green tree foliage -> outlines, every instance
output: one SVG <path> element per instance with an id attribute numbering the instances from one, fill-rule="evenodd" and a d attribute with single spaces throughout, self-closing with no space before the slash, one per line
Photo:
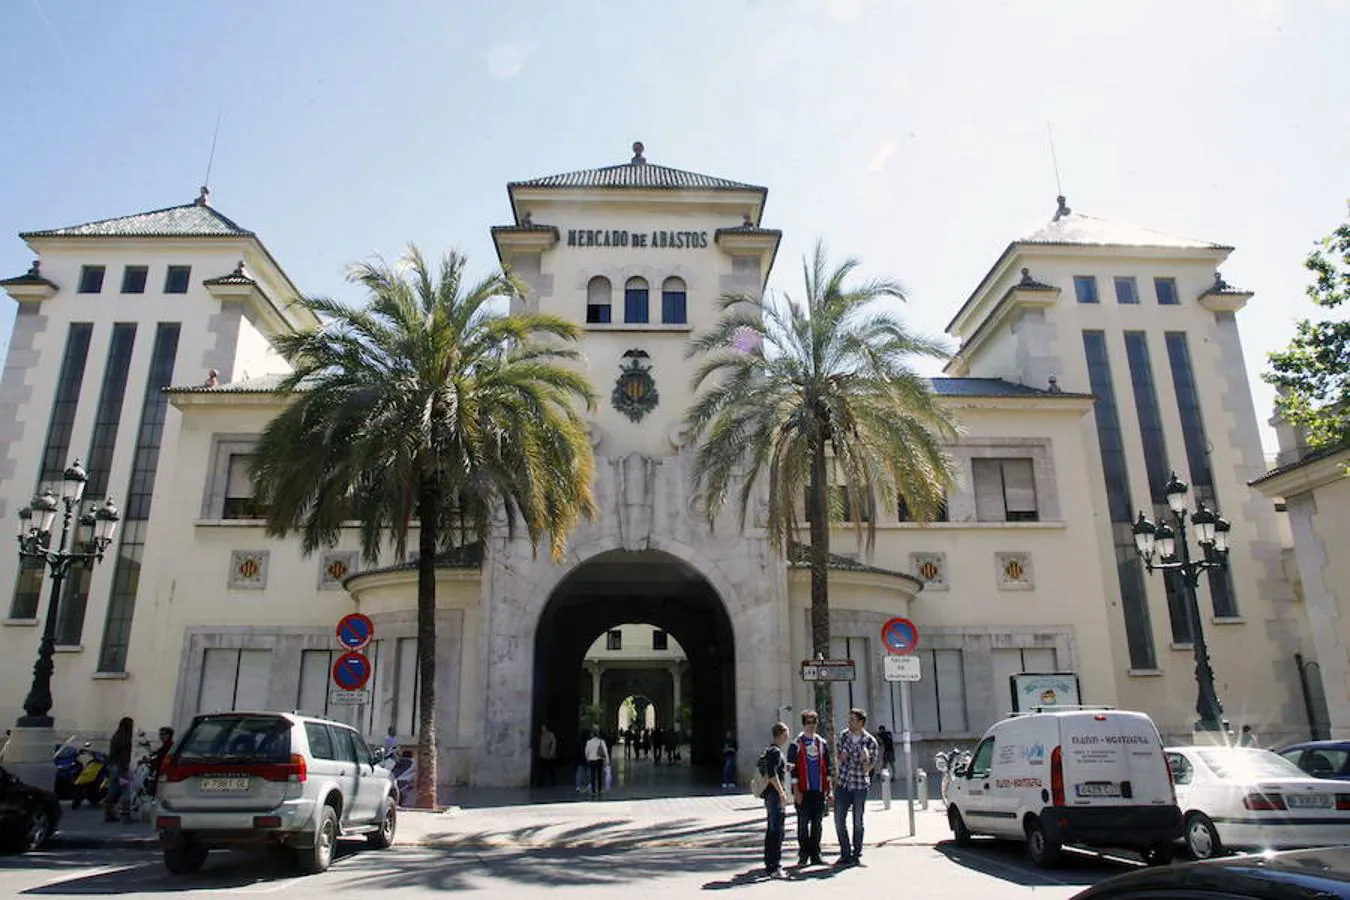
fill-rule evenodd
<path id="1" fill-rule="evenodd" d="M 580 517 L 592 517 L 594 463 L 582 410 L 594 407 L 594 392 L 575 362 L 578 327 L 555 316 L 502 314 L 493 310 L 494 302 L 519 297 L 519 283 L 498 271 L 474 283 L 466 281 L 464 256 L 450 251 L 434 271 L 414 245 L 396 267 L 379 260 L 350 267 L 347 280 L 365 287 L 369 303 L 361 309 L 322 297 L 298 300 L 322 320 L 321 327 L 280 337 L 276 348 L 295 369 L 278 386 L 291 402 L 264 428 L 253 459 L 254 490 L 268 512 L 267 532 L 279 538 L 298 531 L 305 554 L 337 543 L 348 525 L 358 528 L 363 558 L 373 564 L 388 549 L 399 563 L 407 559 L 411 531 L 417 532 L 418 747 L 418 806 L 434 807 L 436 778 L 436 556 L 479 544 L 497 519 L 513 534 L 522 525 L 534 547 L 546 540 L 555 558 L 562 554 L 565 538 Z"/>
<path id="2" fill-rule="evenodd" d="M 1350 319 L 1345 314 L 1350 308 L 1350 221 L 1346 221 L 1318 243 L 1306 259 L 1305 266 L 1314 276 L 1305 293 L 1313 302 L 1331 314 L 1321 321 L 1300 320 L 1294 337 L 1286 349 L 1270 355 L 1271 370 L 1262 376 L 1279 390 L 1276 403 L 1278 414 L 1292 425 L 1305 429 L 1311 448 L 1328 448 L 1350 443 Z"/>
<path id="3" fill-rule="evenodd" d="M 693 379 L 697 395 L 685 421 L 698 442 L 694 471 L 710 522 L 734 492 L 743 526 L 757 488 L 767 485 L 765 524 L 770 541 L 795 561 L 801 559 L 799 510 L 805 498 L 810 536 L 803 556 L 810 568 L 812 646 L 815 653 L 830 656 L 828 573 L 831 535 L 829 521 L 843 519 L 846 508 L 857 536 L 871 551 L 880 507 L 894 509 L 900 497 L 917 520 L 933 518 L 954 481 L 953 465 L 944 445 L 958 434 L 958 425 L 934 394 L 930 381 L 910 368 L 914 357 L 946 358 L 942 345 L 910 333 L 898 318 L 879 308 L 879 301 L 906 299 L 897 281 L 875 280 L 850 284 L 859 262 L 851 258 L 831 269 L 823 243 L 817 243 L 812 261 L 803 260 L 805 297 L 800 303 L 787 296 L 781 305 L 750 294 L 725 294 L 720 301 L 722 316 L 716 327 L 694 339 L 688 355 L 704 357 Z M 832 738 L 834 723 L 828 686 L 819 685 L 816 700 L 822 731 Z"/>

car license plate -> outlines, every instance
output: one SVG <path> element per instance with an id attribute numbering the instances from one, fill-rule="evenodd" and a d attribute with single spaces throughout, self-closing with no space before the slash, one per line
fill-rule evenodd
<path id="1" fill-rule="evenodd" d="M 202 778 L 200 782 L 200 791 L 205 792 L 219 793 L 242 792 L 248 791 L 250 784 L 250 778 L 246 776 L 240 777 L 216 777 Z"/>
<path id="2" fill-rule="evenodd" d="M 1117 783 L 1107 782 L 1088 782 L 1075 785 L 1076 795 L 1080 797 L 1120 797 L 1120 787 Z"/>
<path id="3" fill-rule="evenodd" d="M 1323 794 L 1285 794 L 1286 804 L 1291 808 L 1330 808 L 1330 795 Z"/>

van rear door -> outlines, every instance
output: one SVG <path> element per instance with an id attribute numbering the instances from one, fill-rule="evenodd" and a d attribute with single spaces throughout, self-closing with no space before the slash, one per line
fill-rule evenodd
<path id="1" fill-rule="evenodd" d="M 1151 719 L 1143 713 L 1116 711 L 1082 711 L 1060 716 L 1064 782 L 1064 802 L 1066 806 L 1146 806 L 1175 804 L 1175 797 L 1157 729 Z"/>

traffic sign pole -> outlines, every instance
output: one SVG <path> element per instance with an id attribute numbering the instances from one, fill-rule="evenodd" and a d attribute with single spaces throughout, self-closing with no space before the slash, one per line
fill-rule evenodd
<path id="1" fill-rule="evenodd" d="M 910 837 L 914 837 L 916 832 L 914 797 L 913 764 L 911 742 L 911 684 L 908 680 L 901 683 L 901 693 L 902 735 L 905 764 L 909 833 Z"/>

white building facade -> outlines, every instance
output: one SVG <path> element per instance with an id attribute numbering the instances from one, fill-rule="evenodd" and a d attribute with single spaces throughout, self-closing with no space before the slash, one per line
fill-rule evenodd
<path id="1" fill-rule="evenodd" d="M 1174 469 L 1234 522 L 1231 575 L 1200 590 L 1204 624 L 1229 717 L 1272 736 L 1307 733 L 1293 654 L 1316 654 L 1280 565 L 1272 504 L 1245 486 L 1262 471 L 1256 422 L 1233 316 L 1250 297 L 1214 281 L 1231 248 L 1117 227 L 1063 209 L 1044 230 L 1009 245 L 951 323 L 961 349 L 935 387 L 966 427 L 951 451 L 963 474 L 940 522 L 912 523 L 901 508 L 881 516 L 872 554 L 838 554 L 830 571 L 834 655 L 857 660 L 856 681 L 834 685 L 837 710 L 860 705 L 898 732 L 897 690 L 882 679 L 881 625 L 899 615 L 919 625 L 923 680 L 913 688 L 915 737 L 927 749 L 971 738 L 1010 709 L 1010 674 L 1073 672 L 1085 701 L 1146 709 L 1169 735 L 1190 734 L 1195 692 L 1185 620 L 1159 576 L 1146 575 L 1126 544 L 1136 510 L 1156 511 L 1161 478 Z M 31 272 L 2 282 L 20 308 L 0 390 L 0 514 L 10 516 L 77 456 L 90 469 L 89 501 L 114 496 L 125 520 L 107 560 L 63 591 L 54 692 L 58 732 L 106 733 L 126 713 L 148 728 L 219 708 L 291 708 L 349 719 L 373 737 L 392 725 L 405 742 L 415 739 L 415 569 L 405 560 L 362 565 L 355 536 L 306 558 L 295 539 L 268 538 L 252 504 L 246 461 L 259 432 L 286 401 L 271 389 L 285 365 L 269 348 L 272 335 L 313 325 L 286 304 L 299 293 L 255 235 L 214 211 L 205 198 L 182 207 L 21 236 L 41 259 Z M 585 362 L 602 401 L 592 420 L 599 518 L 576 529 L 560 564 L 501 534 L 438 564 L 438 655 L 441 772 L 446 784 L 523 785 L 541 721 L 568 743 L 580 707 L 642 694 L 672 715 L 686 708 L 694 762 L 716 762 L 725 730 L 758 737 L 787 709 L 812 703 L 798 667 L 810 654 L 807 575 L 768 544 L 755 508 L 742 531 L 731 508 L 709 529 L 690 476 L 693 450 L 680 425 L 691 399 L 688 339 L 714 323 L 721 293 L 764 290 L 781 234 L 761 224 L 766 188 L 648 163 L 639 147 L 630 163 L 509 184 L 511 223 L 492 229 L 500 260 L 530 287 L 523 306 L 564 316 L 583 326 Z M 5 684 L 27 684 L 51 590 L 12 553 L 0 557 L 0 583 L 15 586 L 0 635 Z M 358 611 L 376 623 L 370 702 L 336 706 L 329 693 L 337 620 Z M 681 659 L 597 660 L 596 641 L 633 623 L 669 635 Z M 853 549 L 850 525 L 837 522 L 836 551 Z M 5 697 L 0 713 L 18 716 L 21 692 Z"/>

